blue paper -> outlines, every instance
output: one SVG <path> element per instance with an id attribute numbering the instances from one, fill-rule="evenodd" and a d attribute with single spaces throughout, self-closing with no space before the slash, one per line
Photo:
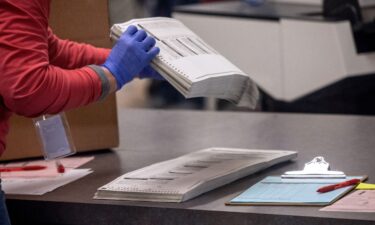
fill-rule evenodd
<path id="1" fill-rule="evenodd" d="M 358 179 L 364 178 L 360 176 L 351 176 L 344 179 L 283 179 L 280 177 L 267 177 L 261 181 L 254 185 L 238 196 L 230 201 L 230 203 L 247 204 L 288 204 L 325 205 L 330 203 L 353 188 L 352 186 L 345 187 L 324 193 L 317 192 L 318 189 L 325 186 L 342 182 L 348 180 L 357 178 Z"/>

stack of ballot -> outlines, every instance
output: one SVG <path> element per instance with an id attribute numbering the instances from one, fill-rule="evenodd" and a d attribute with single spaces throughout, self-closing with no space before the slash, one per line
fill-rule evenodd
<path id="1" fill-rule="evenodd" d="M 203 97 L 209 97 L 225 99 L 241 107 L 256 108 L 259 92 L 257 86 L 251 78 L 205 42 L 200 37 L 179 21 L 173 18 L 157 17 L 152 18 L 134 19 L 127 22 L 113 25 L 111 29 L 111 38 L 117 41 L 123 33 L 131 24 L 146 32 L 156 40 L 156 46 L 160 47 L 160 52 L 150 64 L 156 70 L 174 87 L 186 98 Z"/>
<path id="2" fill-rule="evenodd" d="M 80 169 L 77 168 L 94 159 L 94 157 L 70 157 L 58 160 L 65 170 L 59 171 L 54 160 L 47 161 L 43 160 L 25 161 L 0 164 L 0 176 L 2 180 L 2 189 L 7 194 L 39 195 L 42 195 L 53 190 L 83 177 L 93 172 L 90 168 Z"/>

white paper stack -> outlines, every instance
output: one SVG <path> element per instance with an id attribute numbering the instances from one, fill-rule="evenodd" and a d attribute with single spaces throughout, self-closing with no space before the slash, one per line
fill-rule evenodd
<path id="1" fill-rule="evenodd" d="M 293 151 L 277 150 L 257 150 L 226 148 L 210 148 L 195 152 L 170 160 L 154 164 L 146 167 L 123 175 L 111 182 L 99 188 L 94 198 L 99 199 L 126 200 L 167 202 L 182 202 L 192 198 L 213 189 L 281 162 L 289 160 L 296 157 L 297 153 Z"/>
<path id="2" fill-rule="evenodd" d="M 64 166 L 65 172 L 60 174 L 57 170 L 55 160 L 48 160 L 50 161 L 43 160 L 23 161 L 0 164 L 0 168 L 10 168 L 26 166 L 33 166 L 38 165 L 46 168 L 38 170 L 31 170 L 7 172 L 0 173 L 2 188 L 6 194 L 38 195 L 42 195 L 53 190 L 83 177 L 93 172 L 91 169 L 77 169 L 77 168 L 94 159 L 94 157 L 68 157 L 66 158 L 60 159 L 60 163 Z"/>

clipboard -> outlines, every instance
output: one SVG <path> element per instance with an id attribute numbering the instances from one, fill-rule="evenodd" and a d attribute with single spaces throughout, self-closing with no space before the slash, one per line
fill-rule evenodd
<path id="1" fill-rule="evenodd" d="M 363 182 L 368 176 L 346 176 L 346 178 L 334 179 L 321 178 L 315 179 L 286 179 L 279 176 L 269 176 L 252 186 L 242 193 L 225 204 L 228 205 L 286 205 L 319 206 L 323 206 L 331 204 L 355 188 L 356 185 L 349 186 L 324 193 L 316 192 L 320 187 L 334 184 L 353 179 L 359 179 Z"/>

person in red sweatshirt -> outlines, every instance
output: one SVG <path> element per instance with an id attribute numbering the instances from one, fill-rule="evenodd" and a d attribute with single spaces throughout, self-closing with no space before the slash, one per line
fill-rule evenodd
<path id="1" fill-rule="evenodd" d="M 70 109 L 82 106 L 103 99 L 111 93 L 122 88 L 127 83 L 136 77 L 145 78 L 160 78 L 159 74 L 149 66 L 151 60 L 159 53 L 159 49 L 155 45 L 155 40 L 143 31 L 131 26 L 124 33 L 112 49 L 97 48 L 86 44 L 81 44 L 66 40 L 62 40 L 54 35 L 48 24 L 48 19 L 50 8 L 50 0 L 30 0 L 26 1 L 12 0 L 0 0 L 0 147 L 0 155 L 6 148 L 5 139 L 9 129 L 9 118 L 14 113 L 28 117 L 34 117 L 46 114 L 55 114 Z M 0 224 L 10 224 L 5 204 L 4 195 L 0 188 Z"/>

